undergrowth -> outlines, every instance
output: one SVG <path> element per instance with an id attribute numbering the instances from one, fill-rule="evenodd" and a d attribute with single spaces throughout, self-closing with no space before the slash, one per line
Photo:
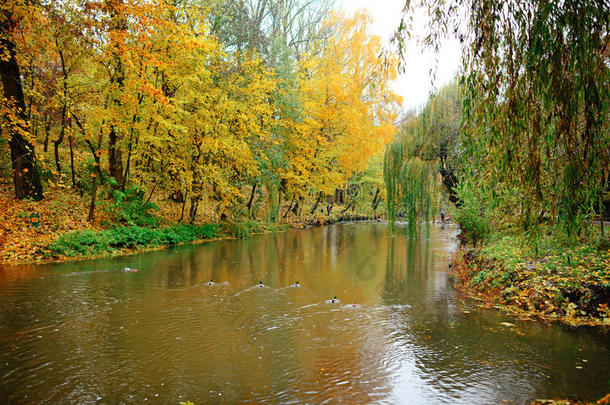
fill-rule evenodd
<path id="1" fill-rule="evenodd" d="M 566 244 L 559 240 L 550 237 L 541 239 L 539 244 L 534 248 L 527 245 L 519 236 L 505 236 L 487 244 L 483 248 L 466 250 L 457 258 L 455 267 L 462 287 L 476 295 L 484 296 L 492 303 L 516 310 L 522 315 L 558 319 L 570 324 L 610 324 L 610 310 L 607 305 L 610 300 L 610 252 L 606 243 L 588 244 Z"/>

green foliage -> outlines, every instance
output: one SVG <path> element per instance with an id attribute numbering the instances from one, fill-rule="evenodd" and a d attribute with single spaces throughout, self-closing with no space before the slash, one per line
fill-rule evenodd
<path id="1" fill-rule="evenodd" d="M 450 172 L 458 163 L 456 148 L 459 130 L 461 109 L 461 95 L 457 83 L 453 82 L 443 88 L 429 100 L 420 115 L 406 119 L 391 145 L 387 148 L 384 163 L 384 180 L 386 185 L 388 214 L 390 225 L 393 230 L 397 212 L 405 216 L 408 221 L 408 230 L 411 235 L 416 233 L 418 221 L 429 221 L 436 211 L 441 191 L 439 172 Z"/>
<path id="2" fill-rule="evenodd" d="M 590 220 L 593 215 L 602 211 L 600 205 L 609 189 L 610 146 L 608 110 L 610 98 L 610 66 L 608 62 L 608 16 L 610 11 L 607 1 L 589 0 L 564 3 L 548 0 L 529 2 L 516 2 L 512 0 L 443 0 L 432 3 L 422 0 L 406 2 L 410 7 L 419 4 L 429 8 L 430 31 L 425 43 L 436 50 L 449 29 L 455 30 L 465 46 L 461 84 L 465 91 L 464 110 L 464 125 L 460 139 L 467 167 L 473 169 L 465 172 L 473 182 L 495 190 L 495 209 L 526 233 L 531 241 L 539 240 L 542 218 L 559 225 L 556 229 L 570 238 L 573 243 L 593 226 Z M 396 38 L 402 51 L 410 27 L 407 16 L 410 12 L 405 17 Z M 468 10 L 471 18 L 464 24 L 457 23 L 452 9 Z"/>
<path id="3" fill-rule="evenodd" d="M 159 218 L 154 215 L 151 211 L 158 211 L 159 207 L 155 204 L 144 200 L 144 192 L 139 188 L 134 186 L 124 191 L 116 190 L 111 190 L 110 193 L 114 201 L 107 209 L 114 221 L 129 226 L 154 227 L 159 225 Z"/>
<path id="4" fill-rule="evenodd" d="M 397 178 L 402 164 L 402 143 L 398 140 L 395 139 L 386 149 L 383 168 L 384 179 L 386 190 L 386 197 L 387 213 L 391 232 L 395 233 L 396 207 L 397 201 L 399 194 L 399 186 Z"/>
<path id="5" fill-rule="evenodd" d="M 490 216 L 488 204 L 489 199 L 485 195 L 482 189 L 476 188 L 469 182 L 465 180 L 458 188 L 458 194 L 460 201 L 460 206 L 456 208 L 456 213 L 455 218 L 461 226 L 463 236 L 470 240 L 476 246 L 477 242 L 487 240 L 491 233 L 490 220 Z"/>
<path id="6" fill-rule="evenodd" d="M 220 236 L 220 225 L 208 224 L 200 226 L 183 224 L 169 227 L 154 229 L 137 226 L 118 227 L 100 231 L 90 230 L 78 231 L 63 235 L 49 245 L 45 252 L 46 255 L 55 257 L 61 255 L 70 256 L 93 255 L 106 253 L 128 248 L 133 249 L 147 247 L 169 246 L 198 240 L 215 238 Z"/>

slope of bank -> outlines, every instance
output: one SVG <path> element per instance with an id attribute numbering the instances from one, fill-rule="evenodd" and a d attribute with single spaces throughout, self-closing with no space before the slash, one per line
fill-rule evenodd
<path id="1" fill-rule="evenodd" d="M 571 325 L 610 326 L 610 250 L 608 246 L 565 246 L 546 240 L 536 255 L 516 237 L 505 237 L 480 248 L 461 247 L 456 254 L 452 273 L 456 286 L 486 306 L 493 306 L 511 313 L 520 318 L 539 318 L 547 320 L 558 321 Z"/>
<path id="2" fill-rule="evenodd" d="M 0 211 L 0 264 L 40 263 L 127 254 L 189 243 L 194 243 L 219 239 L 244 238 L 250 235 L 296 229 L 335 223 L 347 220 L 370 219 L 370 215 L 353 212 L 343 212 L 343 207 L 335 207 L 328 216 L 323 206 L 312 215 L 310 207 L 303 209 L 297 214 L 281 215 L 279 222 L 267 222 L 260 219 L 218 222 L 207 216 L 202 216 L 195 224 L 179 223 L 169 213 L 173 209 L 162 201 L 156 201 L 160 208 L 154 225 L 148 226 L 121 223 L 113 220 L 111 212 L 102 201 L 96 213 L 96 222 L 87 222 L 88 200 L 75 191 L 68 187 L 48 193 L 43 201 L 19 200 L 13 198 L 9 186 L 0 186 L 0 206 L 5 208 Z M 282 207 L 280 212 L 285 213 L 289 207 Z"/>

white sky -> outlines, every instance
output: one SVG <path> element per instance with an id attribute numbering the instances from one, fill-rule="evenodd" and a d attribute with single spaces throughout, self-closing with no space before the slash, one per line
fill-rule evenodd
<path id="1" fill-rule="evenodd" d="M 436 56 L 433 52 L 428 50 L 424 52 L 418 41 L 425 35 L 425 14 L 418 9 L 415 20 L 415 31 L 407 43 L 406 64 L 406 71 L 398 77 L 393 87 L 394 91 L 403 97 L 403 109 L 420 108 L 426 101 L 431 91 L 439 88 L 448 83 L 459 69 L 461 53 L 460 43 L 455 39 L 448 39 L 444 41 L 438 54 L 438 64 L 435 63 Z M 389 47 L 389 41 L 399 24 L 402 10 L 405 4 L 404 0 L 338 0 L 336 6 L 342 9 L 348 14 L 352 14 L 359 9 L 367 9 L 374 19 L 370 32 L 383 38 L 385 47 Z M 429 71 L 436 67 L 436 77 L 433 82 Z"/>

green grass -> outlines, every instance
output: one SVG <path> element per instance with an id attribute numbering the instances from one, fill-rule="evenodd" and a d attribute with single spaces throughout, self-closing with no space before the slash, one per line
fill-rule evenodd
<path id="1" fill-rule="evenodd" d="M 105 230 L 90 230 L 78 231 L 63 235 L 51 243 L 45 251 L 46 256 L 54 257 L 61 256 L 69 256 L 94 255 L 114 252 L 123 249 L 134 249 L 146 247 L 172 246 L 177 244 L 218 237 L 222 235 L 220 226 L 216 224 L 194 225 L 183 224 L 160 228 L 149 228 L 136 226 L 116 227 Z"/>
<path id="2" fill-rule="evenodd" d="M 235 224 L 228 223 L 223 225 L 215 224 L 195 225 L 183 224 L 165 227 L 153 228 L 134 225 L 122 227 L 118 226 L 103 230 L 86 230 L 69 233 L 61 236 L 43 250 L 45 257 L 52 257 L 67 256 L 71 257 L 104 254 L 116 252 L 125 249 L 134 249 L 176 245 L 204 239 L 210 239 L 225 236 L 231 236 L 239 238 L 244 238 L 256 233 L 275 232 L 287 229 L 289 225 L 248 221 Z"/>

